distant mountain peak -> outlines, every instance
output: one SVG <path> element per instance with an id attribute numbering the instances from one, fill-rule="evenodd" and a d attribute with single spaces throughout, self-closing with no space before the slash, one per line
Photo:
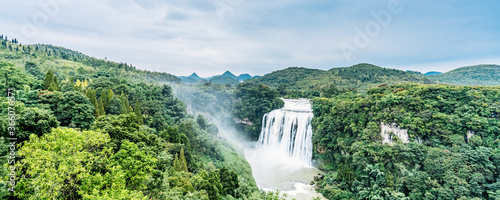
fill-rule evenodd
<path id="1" fill-rule="evenodd" d="M 229 71 L 225 71 L 227 72 L 223 72 L 225 73 L 220 76 L 222 77 L 227 77 L 237 80 L 238 79 L 234 74 Z"/>
<path id="2" fill-rule="evenodd" d="M 240 74 L 238 77 L 238 79 L 241 81 L 243 81 L 254 78 L 250 75 L 246 73 L 244 74 Z"/>
<path id="3" fill-rule="evenodd" d="M 200 78 L 196 73 L 192 73 L 189 77 L 194 78 Z"/>
<path id="4" fill-rule="evenodd" d="M 225 76 L 236 76 L 234 74 L 229 71 L 224 72 L 222 75 Z"/>

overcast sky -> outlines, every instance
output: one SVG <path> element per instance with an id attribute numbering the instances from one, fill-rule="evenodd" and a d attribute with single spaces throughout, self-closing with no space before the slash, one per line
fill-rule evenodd
<path id="1" fill-rule="evenodd" d="M 247 73 L 258 75 L 293 66 L 322 69 L 349 66 L 359 63 L 370 63 L 384 67 L 422 71 L 445 71 L 464 66 L 478 64 L 500 64 L 500 0 L 468 1 L 446 0 L 440 1 L 392 0 L 376 1 L 356 0 L 188 0 L 24 0 L 20 1 L 3 1 L 0 10 L 0 34 L 16 37 L 22 44 L 43 43 L 66 47 L 94 57 L 132 64 L 141 69 L 166 72 L 177 75 L 189 75 L 193 72 L 206 77 L 229 70 L 236 74 Z"/>

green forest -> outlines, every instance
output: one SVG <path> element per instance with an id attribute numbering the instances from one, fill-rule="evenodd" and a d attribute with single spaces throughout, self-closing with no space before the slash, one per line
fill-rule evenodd
<path id="1" fill-rule="evenodd" d="M 186 104 L 174 96 L 171 84 L 180 83 L 179 78 L 169 74 L 138 70 L 131 65 L 92 58 L 74 51 L 48 45 L 22 45 L 3 36 L 0 48 L 1 90 L 6 92 L 1 97 L 0 110 L 2 114 L 0 125 L 2 136 L 0 151 L 2 161 L 0 199 L 231 199 L 281 199 L 279 192 L 267 192 L 259 191 L 252 176 L 251 168 L 243 156 L 242 150 L 226 140 L 217 137 L 218 129 L 202 115 L 192 116 L 187 113 Z M 262 101 L 276 101 L 277 97 L 263 94 Z M 251 85 L 247 90 L 261 92 L 250 88 L 263 86 Z M 16 181 L 11 183 L 11 177 L 17 177 Z M 240 95 L 252 95 L 248 92 Z M 15 137 L 15 141 L 7 139 Z M 10 131 L 16 132 L 11 136 Z"/>
<path id="2" fill-rule="evenodd" d="M 257 79 L 249 80 L 249 82 L 260 83 L 274 87 L 285 86 L 290 90 L 305 92 L 313 90 L 319 90 L 325 87 L 334 86 L 339 89 L 345 89 L 356 90 L 363 92 L 373 87 L 375 87 L 381 84 L 394 84 L 413 83 L 430 84 L 435 82 L 419 73 L 404 71 L 393 69 L 384 68 L 370 64 L 363 63 L 349 67 L 333 68 L 327 71 L 297 67 L 292 67 L 285 69 L 276 71 Z"/>
<path id="3" fill-rule="evenodd" d="M 500 123 L 499 119 L 500 107 L 500 87 L 481 87 L 438 85 L 403 84 L 390 86 L 384 85 L 370 90 L 363 94 L 345 93 L 332 98 L 314 98 L 314 133 L 315 157 L 322 161 L 322 167 L 329 172 L 319 184 L 319 191 L 330 199 L 500 199 Z M 380 126 L 382 122 L 386 124 L 397 123 L 402 129 L 407 129 L 411 142 L 405 145 L 395 137 L 396 143 L 392 145 L 381 143 Z M 467 138 L 467 132 L 474 132 L 473 136 Z"/>
<path id="4" fill-rule="evenodd" d="M 257 141 L 261 130 L 263 115 L 284 105 L 280 98 L 309 98 L 313 105 L 313 158 L 325 175 L 317 178 L 314 188 L 328 199 L 500 199 L 500 86 L 460 86 L 474 83 L 460 84 L 450 81 L 454 77 L 444 74 L 432 77 L 415 72 L 384 68 L 369 64 L 360 64 L 349 67 L 333 68 L 327 71 L 295 67 L 277 71 L 239 84 L 213 81 L 195 85 L 182 84 L 179 78 L 170 74 L 136 69 L 133 65 L 94 58 L 69 49 L 42 44 L 24 45 L 2 35 L 0 47 L 0 106 L 2 139 L 0 143 L 1 168 L 0 199 L 197 199 L 223 200 L 236 199 L 259 199 L 280 200 L 285 198 L 281 191 L 260 191 L 253 177 L 250 164 L 245 160 L 243 149 L 220 135 L 221 128 L 210 122 L 209 117 L 224 119 L 227 126 L 235 127 L 247 141 Z M 395 136 L 393 144 L 382 144 L 381 123 L 394 124 L 408 131 L 410 143 L 405 143 Z M 473 80 L 488 80 L 480 68 L 464 68 Z"/>
<path id="5" fill-rule="evenodd" d="M 469 85 L 473 86 L 484 85 L 500 85 L 500 65 L 477 65 L 473 66 L 469 66 L 460 68 L 441 74 L 434 76 L 429 76 L 429 78 L 441 83 L 457 85 Z"/>

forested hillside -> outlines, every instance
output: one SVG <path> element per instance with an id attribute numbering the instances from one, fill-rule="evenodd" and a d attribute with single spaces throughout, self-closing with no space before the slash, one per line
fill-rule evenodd
<path id="1" fill-rule="evenodd" d="M 243 157 L 243 152 L 227 141 L 218 137 L 218 128 L 206 120 L 202 115 L 192 116 L 187 113 L 186 104 L 175 97 L 171 86 L 163 83 L 180 81 L 170 74 L 137 70 L 130 65 L 92 58 L 67 49 L 45 45 L 21 45 L 4 37 L 0 49 L 0 88 L 3 92 L 0 105 L 2 138 L 0 142 L 2 168 L 0 175 L 3 179 L 0 185 L 0 198 L 29 199 L 265 199 L 275 193 L 261 193 L 255 185 L 250 167 Z M 9 138 L 17 138 L 15 157 L 10 156 L 13 147 Z M 16 131 L 15 135 L 8 135 L 13 126 Z M 16 183 L 9 182 L 10 177 L 16 177 Z"/>
<path id="2" fill-rule="evenodd" d="M 500 87 L 485 87 L 403 84 L 404 85 L 383 86 L 369 90 L 366 94 L 346 93 L 329 98 L 314 98 L 314 113 L 313 124 L 314 130 L 313 143 L 315 147 L 315 158 L 322 163 L 322 168 L 331 171 L 318 185 L 320 191 L 329 199 L 500 199 Z M 395 124 L 401 129 L 407 130 L 408 139 L 393 137 L 394 144 L 382 144 L 381 124 Z"/>
<path id="3" fill-rule="evenodd" d="M 361 91 L 365 91 L 370 88 L 375 87 L 381 84 L 392 84 L 415 83 L 429 84 L 434 82 L 425 77 L 409 72 L 393 69 L 384 68 L 369 64 L 360 64 L 349 67 L 337 68 L 333 68 L 327 71 L 312 69 L 293 67 L 271 73 L 260 78 L 246 81 L 252 83 L 262 83 L 274 87 L 285 87 L 290 90 L 297 90 L 301 91 L 316 90 L 333 85 L 340 89 L 355 89 Z"/>
<path id="4" fill-rule="evenodd" d="M 476 66 L 471 66 L 459 68 L 439 75 L 429 77 L 438 82 L 447 84 L 458 85 L 469 85 L 473 86 L 482 85 L 500 85 L 500 65 L 474 65 Z"/>
<path id="5" fill-rule="evenodd" d="M 86 79 L 101 77 L 102 76 L 128 80 L 135 83 L 141 82 L 146 83 L 171 82 L 180 82 L 180 79 L 168 73 L 153 72 L 137 69 L 130 64 L 114 62 L 102 59 L 97 59 L 69 49 L 42 44 L 28 45 L 21 45 L 14 39 L 8 40 L 7 36 L 0 35 L 0 60 L 8 61 L 20 69 L 24 68 L 27 63 L 31 62 L 39 68 L 32 69 L 29 63 L 25 71 L 36 77 L 43 77 L 45 72 L 52 70 L 58 76 L 59 80 L 64 81 L 68 80 L 72 77 L 76 80 L 82 81 Z"/>

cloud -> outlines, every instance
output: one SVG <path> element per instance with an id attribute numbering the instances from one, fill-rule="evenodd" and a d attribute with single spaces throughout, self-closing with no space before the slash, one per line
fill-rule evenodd
<path id="1" fill-rule="evenodd" d="M 230 70 L 236 74 L 242 73 L 263 74 L 290 66 L 299 66 L 324 69 L 351 65 L 361 62 L 368 62 L 382 66 L 401 68 L 411 66 L 413 70 L 426 71 L 429 65 L 452 62 L 440 71 L 445 71 L 474 62 L 498 60 L 500 54 L 498 13 L 494 10 L 500 4 L 492 0 L 479 3 L 459 1 L 430 2 L 399 0 L 403 12 L 393 15 L 389 25 L 382 28 L 377 36 L 370 38 L 370 44 L 356 52 L 350 61 L 345 59 L 340 44 L 353 43 L 357 28 L 363 30 L 367 24 L 375 20 L 371 13 L 387 9 L 387 3 L 394 0 L 371 2 L 357 0 L 335 2 L 323 0 L 314 1 L 290 0 L 265 1 L 231 0 L 174 0 L 170 1 L 150 0 L 75 0 L 60 6 L 59 12 L 39 28 L 36 35 L 21 42 L 26 43 L 47 43 L 70 48 L 96 57 L 135 64 L 138 68 L 167 72 L 178 75 L 188 75 L 195 71 L 202 76 L 209 76 Z M 0 26 L 8 33 L 19 35 L 26 20 L 32 20 L 34 15 L 44 11 L 40 5 L 47 1 L 32 3 L 25 1 L 10 1 L 0 9 Z"/>

